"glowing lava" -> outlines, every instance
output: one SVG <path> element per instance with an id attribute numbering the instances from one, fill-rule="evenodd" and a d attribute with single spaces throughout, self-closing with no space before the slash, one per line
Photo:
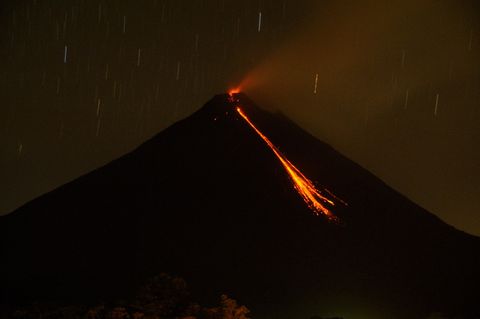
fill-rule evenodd
<path id="1" fill-rule="evenodd" d="M 239 100 L 235 98 L 235 94 L 236 95 L 240 93 L 240 89 L 238 88 L 233 88 L 228 91 L 228 96 L 229 94 L 228 100 L 230 103 L 234 103 L 239 102 Z"/>
<path id="2" fill-rule="evenodd" d="M 325 191 L 334 199 L 330 199 L 323 195 L 321 193 L 315 186 L 311 180 L 310 180 L 285 157 L 273 144 L 250 120 L 240 107 L 237 105 L 236 110 L 239 114 L 249 125 L 264 141 L 274 153 L 281 163 L 292 180 L 294 188 L 313 212 L 317 215 L 323 215 L 331 221 L 337 222 L 338 218 L 325 206 L 327 205 L 334 206 L 335 204 L 334 200 L 337 200 L 344 204 L 346 204 L 334 195 L 327 190 Z"/>
<path id="3" fill-rule="evenodd" d="M 230 89 L 228 92 L 228 94 L 231 98 L 232 97 L 236 94 L 240 93 L 240 89 L 238 88 L 232 88 L 234 89 Z"/>

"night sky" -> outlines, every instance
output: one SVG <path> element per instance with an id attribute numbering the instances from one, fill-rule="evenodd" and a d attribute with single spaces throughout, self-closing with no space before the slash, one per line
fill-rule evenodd
<path id="1" fill-rule="evenodd" d="M 373 172 L 393 187 L 455 227 L 480 236 L 480 11 L 475 1 L 389 1 L 388 5 L 373 1 L 325 1 L 263 0 L 240 1 L 218 0 L 112 0 L 10 1 L 0 3 L 0 84 L 0 213 L 6 214 L 25 202 L 120 156 L 176 121 L 189 115 L 214 95 L 238 85 L 261 106 L 282 111 L 320 139 L 329 143 L 347 156 Z"/>

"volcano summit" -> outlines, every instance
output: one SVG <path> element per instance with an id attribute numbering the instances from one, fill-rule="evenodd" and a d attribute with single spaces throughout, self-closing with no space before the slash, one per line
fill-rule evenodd
<path id="1" fill-rule="evenodd" d="M 195 295 L 208 301 L 222 293 L 227 293 L 250 307 L 254 318 L 308 318 L 312 315 L 334 313 L 350 318 L 423 318 L 436 311 L 468 317 L 478 315 L 478 288 L 480 284 L 480 239 L 456 230 L 389 187 L 376 177 L 298 127 L 284 116 L 263 111 L 242 94 L 216 96 L 197 112 L 155 136 L 130 153 L 27 204 L 9 215 L 0 218 L 1 302 L 10 304 L 36 300 L 59 300 L 85 302 L 126 297 L 147 277 L 160 272 L 175 274 L 184 278 L 196 288 Z M 341 223 L 332 223 L 327 213 L 316 215 L 296 184 L 288 164 L 294 167 L 293 172 L 311 183 L 304 182 L 326 200 L 313 196 Z"/>

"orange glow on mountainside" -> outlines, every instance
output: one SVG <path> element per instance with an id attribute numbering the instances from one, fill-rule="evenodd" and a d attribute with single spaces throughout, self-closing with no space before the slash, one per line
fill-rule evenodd
<path id="1" fill-rule="evenodd" d="M 291 180 L 295 189 L 312 211 L 318 216 L 323 215 L 331 221 L 337 222 L 338 218 L 327 208 L 327 205 L 334 206 L 335 204 L 334 199 L 346 205 L 346 203 L 338 199 L 337 197 L 327 190 L 325 191 L 333 198 L 331 199 L 323 195 L 307 177 L 285 157 L 273 144 L 250 120 L 241 108 L 237 105 L 236 111 L 263 140 L 274 153 L 279 160 L 290 177 Z"/>

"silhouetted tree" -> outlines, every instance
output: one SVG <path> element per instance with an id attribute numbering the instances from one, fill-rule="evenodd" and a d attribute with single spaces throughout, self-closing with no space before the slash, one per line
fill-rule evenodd
<path id="1" fill-rule="evenodd" d="M 123 301 L 108 305 L 102 304 L 89 308 L 82 306 L 43 304 L 35 303 L 25 308 L 8 310 L 0 309 L 0 319 L 4 319 L 1 314 L 5 313 L 5 318 L 24 319 L 122 319 L 163 319 L 167 318 L 184 319 L 248 319 L 249 310 L 245 306 L 237 304 L 236 300 L 230 298 L 225 295 L 221 295 L 219 307 L 203 308 L 197 304 L 190 301 L 186 283 L 182 278 L 171 276 L 163 273 L 148 280 L 139 290 L 133 301 Z"/>
<path id="2" fill-rule="evenodd" d="M 188 299 L 187 285 L 183 279 L 179 277 L 174 277 L 163 273 L 150 279 L 146 284 L 142 286 L 137 295 L 134 305 L 138 308 L 142 310 L 145 314 L 154 315 L 165 317 L 176 317 L 183 316 L 190 309 L 191 305 Z"/>
<path id="3" fill-rule="evenodd" d="M 248 315 L 250 312 L 247 307 L 243 306 L 244 305 L 239 306 L 236 300 L 232 299 L 225 295 L 221 295 L 220 302 L 220 307 L 209 308 L 205 309 L 205 313 L 206 319 L 249 319 Z"/>
<path id="4" fill-rule="evenodd" d="M 88 319 L 103 319 L 106 317 L 107 313 L 107 311 L 104 305 L 100 305 L 89 309 L 87 312 L 86 317 Z"/>

